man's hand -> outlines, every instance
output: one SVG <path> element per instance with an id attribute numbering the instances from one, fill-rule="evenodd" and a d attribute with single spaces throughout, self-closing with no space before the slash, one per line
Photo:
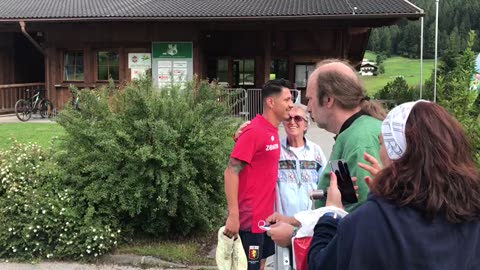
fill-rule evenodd
<path id="1" fill-rule="evenodd" d="M 239 226 L 240 227 L 238 214 L 229 214 L 227 219 L 225 227 L 224 234 L 230 238 L 235 237 L 235 238 L 238 237 L 239 230 Z"/>
<path id="2" fill-rule="evenodd" d="M 266 233 L 271 236 L 272 240 L 278 245 L 283 247 L 287 247 L 291 245 L 292 238 L 294 229 L 294 226 L 284 222 L 278 222 L 270 226 L 270 230 Z"/>
<path id="3" fill-rule="evenodd" d="M 328 189 L 327 194 L 326 206 L 334 206 L 343 209 L 341 194 L 338 188 L 337 182 L 337 178 L 334 172 L 330 172 L 330 185 Z"/>
<path id="4" fill-rule="evenodd" d="M 272 224 L 281 223 L 279 222 L 287 223 L 294 226 L 300 226 L 301 223 L 293 217 L 289 217 L 281 214 L 277 212 L 275 212 L 266 219 L 266 221 L 268 224 Z"/>
<path id="5" fill-rule="evenodd" d="M 238 194 L 238 188 L 239 174 L 243 169 L 246 165 L 246 163 L 240 160 L 234 158 L 230 158 L 228 166 L 225 171 L 224 174 L 225 190 L 227 199 L 228 209 L 228 215 L 225 227 L 224 234 L 230 237 L 236 237 L 238 234 L 240 225 L 239 220 Z"/>
<path id="6" fill-rule="evenodd" d="M 251 123 L 251 121 L 247 121 L 240 125 L 240 126 L 235 133 L 233 138 L 235 142 L 236 141 L 237 141 L 239 137 L 242 133 L 244 128 Z"/>
<path id="7" fill-rule="evenodd" d="M 360 162 L 359 161 L 358 166 L 367 171 L 375 178 L 375 177 L 382 168 L 381 167 L 378 161 L 372 156 L 366 152 L 364 154 L 364 159 L 372 165 L 369 165 Z M 364 179 L 367 184 L 371 189 L 373 185 L 373 180 L 370 176 L 366 176 Z"/>

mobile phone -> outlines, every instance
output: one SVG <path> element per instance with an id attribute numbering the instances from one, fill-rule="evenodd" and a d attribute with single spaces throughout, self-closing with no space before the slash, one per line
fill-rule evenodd
<path id="1" fill-rule="evenodd" d="M 346 203 L 346 204 L 350 204 L 358 202 L 358 200 L 354 186 L 350 174 L 347 163 L 343 160 L 334 160 L 330 162 L 331 170 L 333 172 L 336 174 L 337 178 L 338 187 L 340 191 L 342 197 L 342 201 Z"/>

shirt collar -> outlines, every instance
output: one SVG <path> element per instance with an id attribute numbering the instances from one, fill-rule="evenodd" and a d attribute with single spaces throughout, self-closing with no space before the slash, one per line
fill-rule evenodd
<path id="1" fill-rule="evenodd" d="M 360 110 L 360 111 L 356 113 L 351 116 L 345 121 L 341 127 L 339 133 L 334 137 L 335 141 L 339 135 L 345 130 L 349 128 L 353 123 L 355 120 L 364 115 L 370 115 L 362 110 Z"/>
<path id="2" fill-rule="evenodd" d="M 285 138 L 281 140 L 281 143 L 284 148 L 289 149 L 291 147 L 288 142 L 287 137 L 285 137 Z M 303 138 L 304 142 L 304 146 L 307 150 L 308 149 L 310 148 L 309 143 L 310 145 L 310 141 L 304 137 Z"/>

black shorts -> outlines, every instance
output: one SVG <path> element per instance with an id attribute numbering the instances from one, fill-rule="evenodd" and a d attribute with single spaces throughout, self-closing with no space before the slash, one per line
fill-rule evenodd
<path id="1" fill-rule="evenodd" d="M 249 231 L 240 231 L 239 235 L 241 239 L 243 247 L 245 251 L 248 263 L 248 270 L 260 270 L 260 260 L 272 256 L 275 252 L 275 245 L 271 238 L 265 233 L 253 233 Z"/>

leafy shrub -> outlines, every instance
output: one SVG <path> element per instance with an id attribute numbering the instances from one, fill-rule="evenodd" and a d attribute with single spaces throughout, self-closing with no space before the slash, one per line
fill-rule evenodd
<path id="1" fill-rule="evenodd" d="M 42 149 L 34 144 L 23 145 L 15 143 L 10 150 L 0 152 L 0 174 L 1 178 L 0 193 L 0 258 L 34 259 L 39 258 L 86 258 L 99 256 L 115 246 L 118 233 L 109 225 L 86 214 L 85 209 L 77 208 L 74 191 L 57 185 L 60 176 L 58 167 Z"/>
<path id="2" fill-rule="evenodd" d="M 176 88 L 159 90 L 153 87 L 151 81 L 146 79 L 127 85 L 121 92 L 109 87 L 87 91 L 80 91 L 80 110 L 68 108 L 58 116 L 58 122 L 65 128 L 67 135 L 61 143 L 56 159 L 69 177 L 65 179 L 66 185 L 79 192 L 80 203 L 98 215 L 131 232 L 158 236 L 167 235 L 186 235 L 194 232 L 210 230 L 224 218 L 225 206 L 223 187 L 223 173 L 232 145 L 231 137 L 237 122 L 229 116 L 226 106 L 217 101 L 222 92 L 220 88 L 212 87 L 204 82 L 192 83 L 183 90 Z"/>
<path id="3" fill-rule="evenodd" d="M 375 95 L 376 99 L 388 101 L 389 108 L 396 106 L 394 105 L 414 100 L 416 100 L 418 96 L 413 88 L 408 86 L 406 81 L 402 76 L 398 76 L 379 91 Z"/>

